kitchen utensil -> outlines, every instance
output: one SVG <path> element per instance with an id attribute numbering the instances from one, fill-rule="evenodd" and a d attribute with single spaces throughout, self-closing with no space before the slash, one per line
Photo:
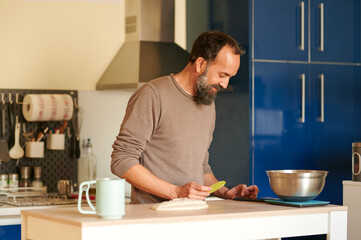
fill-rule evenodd
<path id="1" fill-rule="evenodd" d="M 49 127 L 46 127 L 43 131 L 39 133 L 37 137 L 36 142 L 38 142 L 44 138 L 47 133 L 49 129 Z"/>
<path id="2" fill-rule="evenodd" d="M 269 182 L 272 189 L 275 194 L 280 198 L 285 201 L 296 202 L 302 202 L 311 200 L 317 197 L 322 190 L 325 184 L 325 179 L 328 173 L 327 171 L 311 170 L 274 170 L 270 171 L 266 171 L 269 178 Z"/>
<path id="3" fill-rule="evenodd" d="M 5 104 L 3 101 L 2 105 L 1 116 L 1 131 L 0 148 L 0 161 L 2 162 L 6 162 L 10 161 L 9 150 L 7 141 L 4 139 L 5 131 Z"/>
<path id="4" fill-rule="evenodd" d="M 80 156 L 80 143 L 79 130 L 77 124 L 77 119 L 76 119 L 78 115 L 78 110 L 75 106 L 74 110 L 74 114 L 75 113 L 72 118 L 72 123 L 75 134 L 75 147 L 74 151 L 76 158 L 79 158 Z"/>
<path id="5" fill-rule="evenodd" d="M 27 166 L 23 166 L 22 168 L 21 166 L 21 175 L 20 184 L 19 182 L 20 187 L 29 187 L 31 186 L 31 182 L 30 177 L 31 167 Z"/>
<path id="6" fill-rule="evenodd" d="M 81 183 L 79 188 L 78 207 L 79 212 L 85 214 L 96 214 L 105 219 L 120 219 L 125 213 L 125 179 L 117 179 L 101 178 L 96 180 L 83 182 Z M 96 184 L 96 209 L 92 204 L 89 198 L 89 190 L 91 184 Z M 81 208 L 82 197 L 83 191 L 85 191 L 88 204 L 93 211 L 86 211 Z"/>
<path id="7" fill-rule="evenodd" d="M 59 180 L 57 186 L 58 193 L 63 196 L 71 196 L 73 194 L 73 190 L 72 181 L 70 180 Z"/>
<path id="8" fill-rule="evenodd" d="M 285 201 L 278 199 L 279 200 L 266 199 L 265 202 L 276 205 L 290 206 L 295 207 L 306 207 L 321 206 L 328 205 L 329 203 L 329 201 L 322 201 L 312 200 L 304 202 L 291 202 Z"/>
<path id="9" fill-rule="evenodd" d="M 14 144 L 15 139 L 14 138 L 14 131 L 15 127 L 14 116 L 14 103 L 9 101 L 8 104 L 8 110 L 9 124 L 10 128 L 9 133 L 8 146 L 13 146 Z"/>
<path id="10" fill-rule="evenodd" d="M 220 181 L 218 182 L 215 184 L 214 184 L 210 187 L 213 189 L 209 192 L 212 193 L 218 190 L 226 184 L 226 182 L 224 181 Z"/>
<path id="11" fill-rule="evenodd" d="M 34 178 L 37 179 L 41 179 L 42 171 L 42 167 L 40 166 L 34 166 Z"/>
<path id="12" fill-rule="evenodd" d="M 19 141 L 20 133 L 20 123 L 16 123 L 15 126 L 15 145 L 11 148 L 9 153 L 11 158 L 14 159 L 19 159 L 23 157 L 24 155 L 24 151 L 20 145 Z"/>
<path id="13" fill-rule="evenodd" d="M 31 167 L 27 166 L 22 166 L 21 169 L 21 179 L 30 179 Z"/>
<path id="14" fill-rule="evenodd" d="M 329 202 L 327 201 L 321 201 L 313 200 L 302 202 L 291 202 L 282 200 L 278 198 L 265 197 L 261 197 L 261 198 L 252 199 L 244 198 L 235 198 L 232 200 L 240 201 L 259 202 L 264 202 L 277 205 L 291 206 L 296 207 L 304 207 L 321 206 L 329 204 Z"/>
<path id="15" fill-rule="evenodd" d="M 360 166 L 361 156 L 361 142 L 355 142 L 353 143 L 352 144 L 352 180 L 355 181 L 361 181 L 361 170 Z"/>
<path id="16" fill-rule="evenodd" d="M 66 128 L 68 124 L 68 122 L 67 121 L 63 121 L 63 123 L 60 127 L 59 129 L 59 133 L 62 134 L 64 133 Z"/>
<path id="17" fill-rule="evenodd" d="M 32 182 L 32 187 L 42 187 L 43 185 L 43 183 L 41 177 L 42 171 L 42 167 L 40 166 L 34 166 L 34 180 Z"/>

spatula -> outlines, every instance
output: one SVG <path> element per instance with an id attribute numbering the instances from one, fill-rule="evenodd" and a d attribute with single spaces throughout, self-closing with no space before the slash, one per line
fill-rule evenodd
<path id="1" fill-rule="evenodd" d="M 220 181 L 218 182 L 215 184 L 214 184 L 210 187 L 213 189 L 209 192 L 212 193 L 218 190 L 226 184 L 226 182 L 224 181 Z"/>
<path id="2" fill-rule="evenodd" d="M 9 150 L 7 141 L 4 139 L 5 131 L 5 103 L 2 103 L 1 118 L 1 131 L 0 148 L 0 161 L 5 162 L 7 162 L 11 160 L 9 154 Z"/>

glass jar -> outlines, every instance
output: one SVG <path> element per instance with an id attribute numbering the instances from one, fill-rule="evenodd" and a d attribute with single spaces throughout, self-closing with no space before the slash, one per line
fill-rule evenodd
<path id="1" fill-rule="evenodd" d="M 8 187 L 8 175 L 6 174 L 0 174 L 0 188 L 4 188 Z"/>
<path id="2" fill-rule="evenodd" d="M 19 186 L 19 175 L 15 173 L 10 173 L 9 176 L 8 187 L 11 188 L 18 188 Z"/>

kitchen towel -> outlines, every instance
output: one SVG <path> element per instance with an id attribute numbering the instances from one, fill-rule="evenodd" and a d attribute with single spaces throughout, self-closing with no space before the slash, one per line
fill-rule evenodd
<path id="1" fill-rule="evenodd" d="M 28 94 L 24 96 L 22 110 L 23 115 L 26 120 L 31 122 L 38 121 L 54 121 L 71 120 L 73 113 L 73 100 L 71 96 L 67 94 Z"/>

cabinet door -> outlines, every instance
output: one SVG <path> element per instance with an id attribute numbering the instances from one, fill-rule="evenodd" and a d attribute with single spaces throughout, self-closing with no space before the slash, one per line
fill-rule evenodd
<path id="1" fill-rule="evenodd" d="M 312 156 L 314 169 L 325 170 L 329 171 L 323 192 L 320 194 L 319 199 L 330 201 L 335 204 L 342 204 L 342 181 L 352 178 L 351 163 L 352 142 L 360 141 L 361 137 L 361 96 L 360 92 L 361 86 L 360 66 L 330 65 L 312 65 L 311 69 L 313 122 L 312 127 Z M 320 76 L 323 76 L 323 90 Z M 322 115 L 322 106 L 324 110 Z M 323 91 L 323 98 L 321 93 Z"/>
<path id="2" fill-rule="evenodd" d="M 19 224 L 17 225 L 8 225 L 0 226 L 0 239 L 3 240 L 20 240 L 21 238 L 21 225 Z"/>
<path id="3" fill-rule="evenodd" d="M 308 7 L 308 1 L 292 0 L 254 0 L 253 16 L 254 18 L 254 59 L 261 59 L 284 60 L 290 60 L 307 61 L 308 57 L 307 53 L 308 45 L 308 33 L 307 29 L 308 23 L 308 15 L 307 11 Z"/>
<path id="4" fill-rule="evenodd" d="M 321 0 L 311 0 L 311 44 L 311 61 L 346 62 L 360 62 L 360 0 L 329 0 L 325 1 Z"/>
<path id="5" fill-rule="evenodd" d="M 260 188 L 260 197 L 267 196 L 275 196 L 269 186 L 269 181 L 265 170 L 290 169 L 302 169 L 309 168 L 310 152 L 310 129 L 309 124 L 310 118 L 306 115 L 309 110 L 309 89 L 309 78 L 308 74 L 309 70 L 307 64 L 276 63 L 266 63 L 256 62 L 254 66 L 254 132 L 253 139 L 254 143 L 253 147 L 254 167 L 254 183 Z M 300 120 L 303 111 L 305 115 L 304 123 Z M 304 85 L 302 84 L 301 73 L 305 75 Z M 302 102 L 302 94 L 305 100 Z M 304 111 L 301 110 L 304 105 Z"/>

